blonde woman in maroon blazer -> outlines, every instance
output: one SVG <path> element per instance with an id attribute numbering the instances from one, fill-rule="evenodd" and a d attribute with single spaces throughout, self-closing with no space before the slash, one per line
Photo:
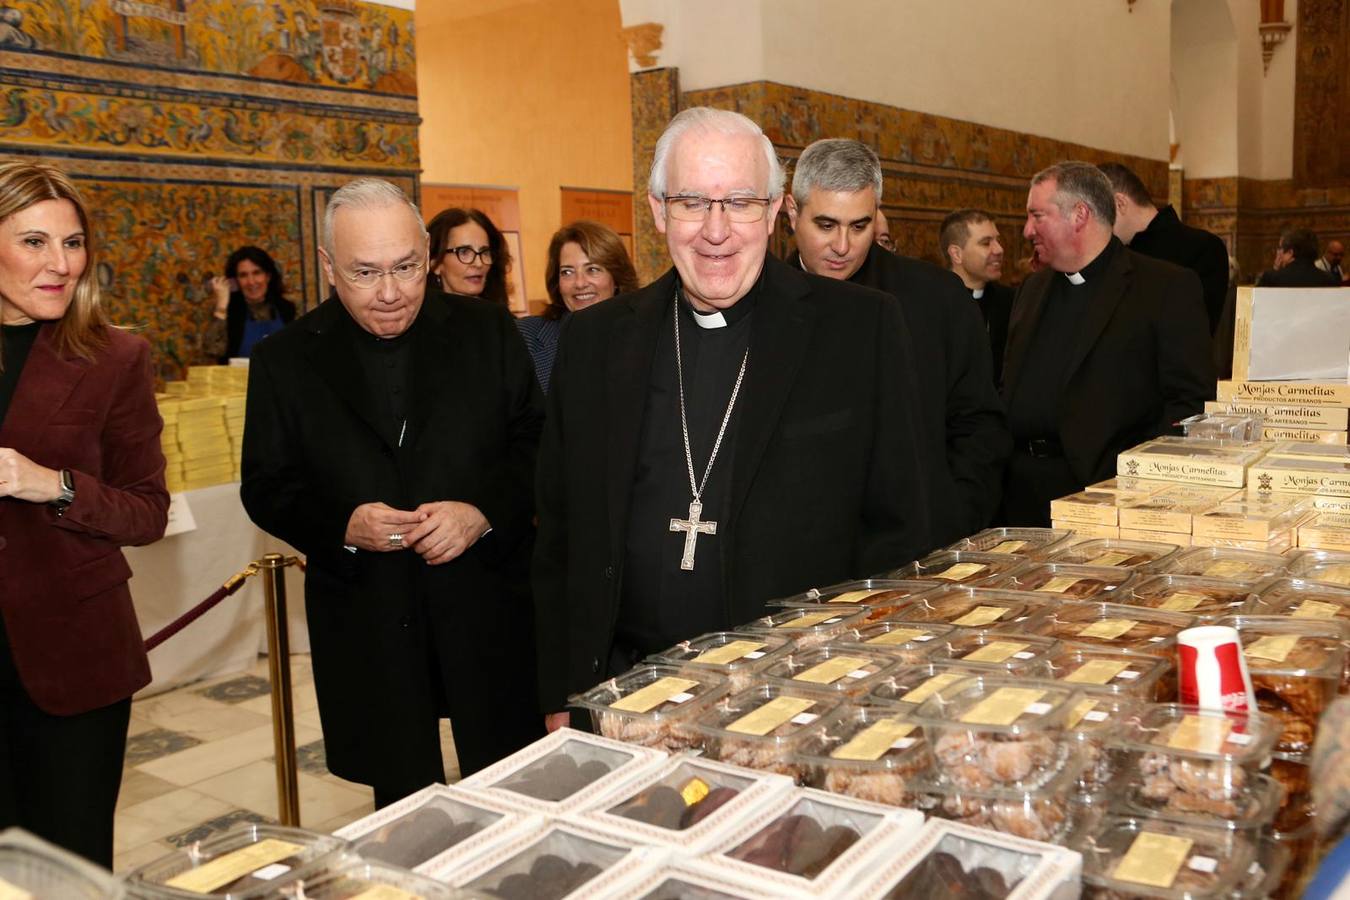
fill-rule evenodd
<path id="1" fill-rule="evenodd" d="M 149 344 L 112 326 L 100 305 L 88 215 L 77 190 L 59 170 L 26 162 L 0 162 L 0 813 L 0 829 L 16 824 L 110 868 L 113 850 L 113 822 L 129 722 L 131 694 L 150 681 L 149 667 L 127 584 L 131 574 L 120 547 L 156 541 L 164 532 L 168 505 Z"/>

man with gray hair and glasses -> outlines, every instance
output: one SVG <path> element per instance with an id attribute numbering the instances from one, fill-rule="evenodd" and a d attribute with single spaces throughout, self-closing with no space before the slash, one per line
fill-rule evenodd
<path id="1" fill-rule="evenodd" d="M 1004 491 L 1005 521 L 1008 525 L 1046 526 L 1051 501 L 1115 474 L 1117 454 L 1142 441 L 1176 431 L 1176 422 L 1201 411 L 1205 400 L 1214 397 L 1215 380 L 1210 360 L 1208 320 L 1199 279 L 1193 271 L 1131 251 L 1113 234 L 1116 206 L 1111 183 L 1099 169 L 1086 162 L 1063 162 L 1041 171 L 1031 181 L 1024 234 L 1044 268 L 1028 277 L 1015 298 L 1005 358 L 1003 388 L 1014 444 Z"/>
<path id="2" fill-rule="evenodd" d="M 675 265 L 651 286 L 573 315 L 563 330 L 552 383 L 538 478 L 540 525 L 534 580 L 540 650 L 541 695 L 550 729 L 565 723 L 567 697 L 680 641 L 738 625 L 765 614 L 769 600 L 901 566 L 933 546 L 927 522 L 926 481 L 915 439 L 919 415 L 909 340 L 897 302 L 881 292 L 807 274 L 766 253 L 782 201 L 784 175 L 772 145 L 756 124 L 738 113 L 695 107 L 677 114 L 657 143 L 649 181 L 649 205 Z"/>
<path id="3" fill-rule="evenodd" d="M 929 488 L 930 518 L 935 544 L 948 545 L 989 525 L 998 506 L 1004 466 L 1011 443 L 991 369 L 989 342 L 978 307 L 955 275 L 929 263 L 887 251 L 873 240 L 882 191 L 882 171 L 876 152 L 858 140 L 823 139 L 808 146 L 798 159 L 786 204 L 797 242 L 797 264 L 810 273 L 880 289 L 899 300 L 911 338 L 917 369 L 916 411 L 923 473 Z"/>
<path id="4" fill-rule="evenodd" d="M 419 213 L 398 186 L 364 177 L 335 191 L 325 211 L 319 257 L 335 296 L 257 346 L 251 359 L 242 466 L 242 500 L 254 522 L 306 555 L 305 593 L 316 690 L 329 770 L 341 777 L 373 786 L 378 807 L 445 778 L 438 719 L 450 716 L 461 775 L 470 774 L 543 734 L 537 715 L 527 576 L 533 533 L 533 473 L 542 418 L 542 401 L 524 343 L 504 308 L 449 294 L 424 303 L 429 243 Z"/>

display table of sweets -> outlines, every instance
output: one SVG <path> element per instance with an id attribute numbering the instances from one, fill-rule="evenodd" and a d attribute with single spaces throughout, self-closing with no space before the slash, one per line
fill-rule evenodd
<path id="1" fill-rule="evenodd" d="M 1063 529 L 989 529 L 902 569 L 859 581 L 814 588 L 770 604 L 765 616 L 732 631 L 694 637 L 571 699 L 590 713 L 597 733 L 649 749 L 702 754 L 708 765 L 753 770 L 827 796 L 924 814 L 932 826 L 954 824 L 1081 852 L 1083 892 L 1098 897 L 1296 897 L 1320 858 L 1308 766 L 1324 713 L 1347 686 L 1347 642 L 1350 638 L 1350 554 L 1289 548 L 1284 552 L 1095 537 Z M 1201 623 L 1235 627 L 1253 680 L 1255 709 L 1240 714 L 1178 705 L 1177 634 Z M 940 850 L 921 862 L 884 868 L 899 879 L 873 894 L 855 876 L 843 896 L 949 896 L 1023 896 L 979 870 L 981 855 Z M 671 822 L 687 814 L 679 799 L 692 769 L 670 778 L 645 778 L 667 789 L 634 807 Z M 734 852 L 710 868 L 732 879 L 754 873 Z M 1099 491 L 1141 494 L 1137 484 L 1123 478 Z M 821 815 L 816 823 L 825 831 L 844 820 Z M 612 809 L 599 824 L 614 825 Z"/>

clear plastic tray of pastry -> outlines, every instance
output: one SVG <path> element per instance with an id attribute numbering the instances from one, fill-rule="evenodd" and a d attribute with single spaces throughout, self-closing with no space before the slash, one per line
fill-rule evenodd
<path id="1" fill-rule="evenodd" d="M 1325 803 L 1320 809 L 1315 807 L 1311 785 L 1313 769 L 1306 757 L 1296 757 L 1277 753 L 1273 755 L 1269 772 L 1284 788 L 1283 802 L 1267 834 L 1269 839 L 1289 852 L 1292 861 L 1285 871 L 1275 897 L 1298 897 L 1315 867 L 1314 862 L 1319 857 L 1319 822 L 1328 825 L 1327 831 L 1335 833 L 1333 812 Z M 1318 770 L 1319 796 L 1329 796 L 1322 791 L 1321 779 L 1341 777 L 1338 771 Z"/>
<path id="2" fill-rule="evenodd" d="M 816 690 L 761 684 L 721 700 L 700 715 L 694 724 L 702 740 L 704 755 L 730 764 L 785 775 L 800 783 L 802 772 L 793 755 L 803 741 L 840 707 L 840 699 Z"/>
<path id="3" fill-rule="evenodd" d="M 1288 574 L 1292 577 L 1343 587 L 1350 587 L 1350 552 L 1302 549 L 1296 552 L 1291 552 L 1287 558 L 1288 564 Z"/>
<path id="4" fill-rule="evenodd" d="M 886 577 L 901 579 L 910 579 L 949 584 L 975 585 L 987 583 L 990 579 L 1021 570 L 1027 563 L 1026 558 L 1004 553 L 984 553 L 973 551 L 947 551 L 936 552 L 890 573 Z"/>
<path id="5" fill-rule="evenodd" d="M 456 788 L 507 800 L 522 810 L 553 813 L 578 802 L 580 797 L 612 789 L 615 783 L 627 780 L 660 763 L 666 756 L 660 751 L 566 728 L 560 728 L 516 753 L 458 782 Z"/>
<path id="6" fill-rule="evenodd" d="M 1245 880 L 1256 849 L 1250 836 L 1241 831 L 1185 825 L 1152 818 L 1110 815 L 1100 817 L 1076 845 L 1082 856 L 1085 897 L 1149 897 L 1170 900 L 1208 900 L 1229 897 Z"/>
<path id="7" fill-rule="evenodd" d="M 873 880 L 853 893 L 857 900 L 999 900 L 1012 896 L 1030 900 L 1079 896 L 1079 855 L 1062 847 L 1031 841 L 938 818 L 928 819 L 915 842 L 883 862 Z"/>
<path id="8" fill-rule="evenodd" d="M 718 673 L 687 666 L 680 667 L 655 664 L 642 664 L 587 691 L 569 698 L 570 705 L 591 710 L 593 726 L 602 736 L 675 753 L 694 745 L 695 736 L 690 724 L 699 711 L 729 691 L 729 681 Z"/>
<path id="9" fill-rule="evenodd" d="M 954 626 L 943 623 L 920 622 L 886 619 L 849 629 L 834 638 L 827 646 L 846 649 L 861 649 L 888 654 L 907 665 L 923 662 L 941 643 L 943 638 L 958 629 Z"/>
<path id="10" fill-rule="evenodd" d="M 1176 683 L 1173 663 L 1166 658 L 1107 647 L 1061 642 L 1047 660 L 1048 678 L 1088 694 L 1104 694 L 1126 696 L 1145 702 L 1168 700 L 1175 691 Z"/>
<path id="11" fill-rule="evenodd" d="M 1218 624 L 1236 627 L 1258 707 L 1280 721 L 1282 728 L 1275 750 L 1285 753 L 1306 753 L 1311 751 L 1322 714 L 1341 689 L 1346 673 L 1344 624 L 1332 621 L 1260 616 L 1236 616 L 1219 620 Z"/>
<path id="12" fill-rule="evenodd" d="M 972 667 L 948 661 L 929 661 L 902 668 L 883 679 L 863 698 L 862 703 L 887 705 L 905 711 L 912 711 L 938 691 L 961 681 L 979 676 L 982 672 Z"/>
<path id="13" fill-rule="evenodd" d="M 766 634 L 788 638 L 800 646 L 812 646 L 825 643 L 846 629 L 857 626 L 866 621 L 871 611 L 868 607 L 840 604 L 791 607 L 757 619 L 737 627 L 735 631 L 753 634 Z"/>
<path id="14" fill-rule="evenodd" d="M 1254 602 L 1245 610 L 1234 610 L 1238 614 L 1245 612 L 1252 615 L 1272 615 L 1303 619 L 1340 621 L 1350 626 L 1350 587 L 1340 587 L 1298 578 L 1281 578 L 1263 584 L 1257 593 Z"/>
<path id="15" fill-rule="evenodd" d="M 1249 777 L 1242 792 L 1208 796 L 1201 790 L 1179 790 L 1171 778 L 1148 772 L 1122 767 L 1110 785 L 1109 793 L 1112 812 L 1133 816 L 1163 819 L 1184 824 L 1237 829 L 1263 829 L 1271 824 L 1279 810 L 1284 788 L 1270 775 L 1259 773 Z"/>
<path id="16" fill-rule="evenodd" d="M 957 629 L 946 636 L 930 657 L 932 662 L 949 661 L 978 672 L 1011 677 L 1044 677 L 1048 672 L 1048 660 L 1060 646 L 1058 641 L 1033 635 L 1005 633 L 983 629 Z"/>
<path id="17" fill-rule="evenodd" d="M 1027 631 L 1068 642 L 1093 645 L 1154 655 L 1171 655 L 1174 650 L 1176 634 L 1195 625 L 1197 621 L 1194 616 L 1114 603 L 1113 602 L 1066 602 L 1048 610 L 1025 625 Z"/>
<path id="18" fill-rule="evenodd" d="M 1255 597 L 1249 585 L 1236 585 L 1226 580 L 1197 576 L 1170 574 L 1157 574 L 1143 577 L 1129 588 L 1127 592 L 1113 596 L 1112 602 L 1124 605 L 1145 607 L 1165 612 L 1180 613 L 1206 619 L 1245 612 Z"/>
<path id="19" fill-rule="evenodd" d="M 842 696 L 857 696 L 865 693 L 880 679 L 904 664 L 892 655 L 872 650 L 838 648 L 832 643 L 822 646 L 798 649 L 760 672 L 760 679 L 765 683 L 783 686 L 825 691 Z"/>
<path id="20" fill-rule="evenodd" d="M 1175 808 L 1189 808 L 1220 801 L 1240 801 L 1261 770 L 1266 767 L 1280 729 L 1279 722 L 1261 712 L 1240 713 L 1208 710 L 1177 704 L 1145 705 L 1118 737 L 1119 770 L 1136 773 L 1147 782 L 1147 793 L 1155 799 L 1171 802 Z"/>
<path id="21" fill-rule="evenodd" d="M 1154 569 L 1178 553 L 1179 545 L 1155 541 L 1139 541 L 1105 538 L 1099 538 L 1074 543 L 1056 550 L 1047 555 L 1046 561 L 1054 563 L 1134 569 Z"/>
<path id="22" fill-rule="evenodd" d="M 422 900 L 454 900 L 464 895 L 443 883 L 398 867 L 370 861 L 354 855 L 343 855 L 307 876 L 297 877 L 280 887 L 278 895 L 286 900 L 372 900 L 379 897 L 388 900 L 408 900 L 413 897 Z"/>
<path id="23" fill-rule="evenodd" d="M 1034 592 L 1046 595 L 1052 600 L 1084 600 L 1103 596 L 1128 587 L 1138 576 L 1134 571 L 1117 567 L 1094 567 L 1055 563 L 1038 563 L 1012 574 L 994 580 L 988 587 L 1008 591 Z"/>
<path id="24" fill-rule="evenodd" d="M 647 662 L 677 668 L 690 667 L 727 678 L 729 691 L 740 690 L 750 686 L 757 672 L 792 651 L 795 643 L 786 637 L 762 634 L 751 637 L 742 632 L 720 631 L 706 634 L 679 643 L 648 658 Z"/>
<path id="25" fill-rule="evenodd" d="M 1200 576 L 1235 583 L 1255 584 L 1264 580 L 1284 575 L 1287 560 L 1278 554 L 1222 548 L 1200 547 L 1183 551 L 1164 565 L 1161 571 L 1170 574 Z"/>
<path id="26" fill-rule="evenodd" d="M 793 780 L 784 776 L 748 770 L 709 759 L 681 754 L 636 780 L 587 804 L 579 816 L 617 833 L 630 833 L 645 843 L 678 847 L 685 853 L 696 855 L 718 840 L 726 830 L 770 800 L 793 789 Z"/>
<path id="27" fill-rule="evenodd" d="M 932 762 L 923 728 L 903 712 L 893 707 L 848 705 L 802 744 L 797 754 L 808 785 L 829 792 L 889 806 L 914 807 L 918 802 L 911 784 L 929 772 Z"/>
<path id="28" fill-rule="evenodd" d="M 1072 539 L 1074 532 L 1066 529 L 998 527 L 986 529 L 972 536 L 961 539 L 945 549 L 952 551 L 973 551 L 983 553 L 1008 554 L 1030 559 L 1041 559 L 1044 555 L 1064 545 Z"/>
<path id="29" fill-rule="evenodd" d="M 17 828 L 0 831 L 0 897 L 29 898 L 58 898 L 72 900 L 120 900 L 124 895 L 124 888 L 112 875 L 77 856 Z"/>
<path id="30" fill-rule="evenodd" d="M 891 618 L 899 621 L 945 623 L 964 628 L 984 628 L 1011 625 L 1022 621 L 1043 609 L 1047 602 L 1045 598 L 1020 592 L 960 586 L 949 586 L 914 598 L 895 612 Z"/>
<path id="31" fill-rule="evenodd" d="M 1077 789 L 1081 795 L 1091 795 L 1105 787 L 1117 773 L 1122 761 L 1121 754 L 1111 752 L 1120 736 L 1139 714 L 1142 703 L 1129 696 L 1086 693 L 1072 707 L 1066 720 L 1066 729 L 1076 743 L 1078 755 L 1082 763 Z"/>
<path id="32" fill-rule="evenodd" d="M 820 606 L 837 604 L 869 607 L 869 618 L 878 618 L 886 615 L 885 610 L 891 609 L 910 597 L 933 589 L 935 585 L 929 581 L 876 578 L 869 578 L 849 581 L 818 588 L 814 588 L 802 593 L 770 602 L 771 606 L 793 607 L 798 606 Z"/>
<path id="33" fill-rule="evenodd" d="M 916 811 L 897 809 L 811 789 L 800 789 L 729 835 L 723 847 L 710 860 L 734 872 L 756 875 L 764 880 L 766 893 L 773 893 L 775 887 L 787 888 L 787 893 L 837 893 L 830 888 L 854 879 L 877 852 L 906 834 L 916 834 L 922 823 L 922 815 Z"/>
<path id="34" fill-rule="evenodd" d="M 297 829 L 263 824 L 244 823 L 219 834 L 190 843 L 158 860 L 140 867 L 125 877 L 129 892 L 141 897 L 199 897 L 203 895 L 243 899 L 275 895 L 281 883 L 320 864 L 324 858 L 348 847 L 347 842 L 335 837 Z"/>
<path id="35" fill-rule="evenodd" d="M 1075 818 L 1075 799 L 1085 761 L 1076 751 L 1063 755 L 1057 768 L 1038 783 L 1019 785 L 985 779 L 980 781 L 942 777 L 930 779 L 926 787 L 929 795 L 928 810 L 933 816 L 1030 840 L 1054 843 L 1061 843 L 1073 829 Z"/>
<path id="36" fill-rule="evenodd" d="M 634 843 L 607 832 L 571 822 L 552 822 L 541 831 L 499 847 L 477 858 L 450 878 L 463 888 L 506 900 L 560 900 L 565 897 L 580 896 L 626 876 L 639 861 Z"/>
<path id="37" fill-rule="evenodd" d="M 1232 900 L 1263 900 L 1267 898 L 1281 896 L 1279 890 L 1292 861 L 1291 849 L 1272 837 L 1262 837 L 1254 849 L 1254 858 L 1249 866 L 1246 874 L 1234 891 Z"/>
<path id="38" fill-rule="evenodd" d="M 981 675 L 939 689 L 912 713 L 912 719 L 923 725 L 935 762 L 935 772 L 957 788 L 983 789 L 997 785 L 1036 786 L 1061 769 L 1073 742 L 1066 734 L 1068 713 L 1083 698 L 1080 692 L 1051 683 Z"/>
<path id="39" fill-rule="evenodd" d="M 1182 419 L 1178 424 L 1182 427 L 1185 438 L 1247 442 L 1260 442 L 1263 419 L 1259 416 L 1223 413 L 1202 413 Z"/>
<path id="40" fill-rule="evenodd" d="M 433 785 L 338 830 L 334 835 L 351 842 L 351 849 L 366 860 L 411 870 L 426 871 L 422 867 L 439 862 L 451 854 L 462 856 L 504 834 L 520 822 L 520 816 L 498 801 L 442 785 Z"/>

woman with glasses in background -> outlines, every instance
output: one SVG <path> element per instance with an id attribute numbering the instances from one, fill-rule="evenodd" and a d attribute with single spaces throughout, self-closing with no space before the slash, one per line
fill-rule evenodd
<path id="1" fill-rule="evenodd" d="M 466 209 L 454 207 L 438 213 L 428 225 L 431 273 L 444 292 L 483 298 L 505 306 L 509 305 L 506 277 L 511 265 L 511 257 L 501 232 L 484 213 L 477 209 Z"/>
<path id="2" fill-rule="evenodd" d="M 635 291 L 639 286 L 633 265 L 619 236 L 606 226 L 590 221 L 579 221 L 558 230 L 550 241 L 545 279 L 548 303 L 541 315 L 518 319 L 517 324 L 529 350 L 541 388 L 547 395 L 563 319 L 571 313 L 611 298 L 617 294 Z"/>

